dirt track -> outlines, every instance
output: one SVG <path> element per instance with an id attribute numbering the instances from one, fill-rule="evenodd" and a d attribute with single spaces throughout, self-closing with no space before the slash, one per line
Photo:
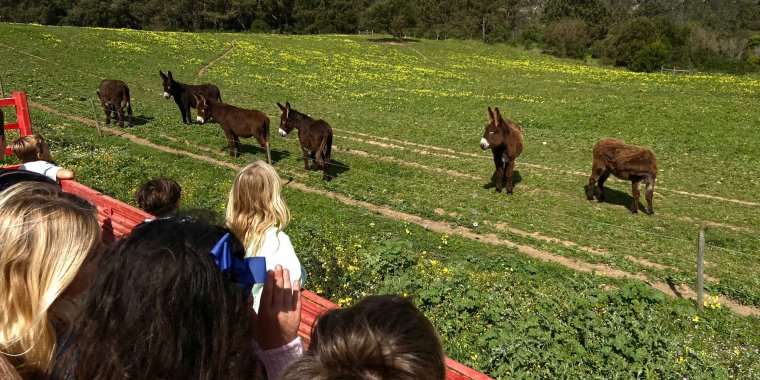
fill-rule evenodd
<path id="1" fill-rule="evenodd" d="M 460 236 L 469 239 L 486 243 L 497 246 L 503 246 L 515 249 L 524 254 L 543 261 L 555 263 L 580 272 L 600 274 L 606 277 L 636 279 L 648 282 L 652 287 L 672 297 L 696 299 L 696 293 L 685 285 L 681 285 L 674 289 L 665 283 L 647 281 L 647 277 L 642 274 L 625 272 L 602 264 L 594 264 L 558 256 L 530 246 L 517 243 L 501 238 L 493 234 L 478 234 L 467 228 L 452 225 L 446 222 L 431 220 L 394 210 L 386 206 L 379 206 L 366 202 L 353 199 L 343 195 L 311 187 L 295 181 L 287 181 L 286 185 L 304 192 L 315 193 L 333 199 L 350 206 L 361 207 L 393 219 L 401 220 L 416 224 L 436 232 Z M 215 165 L 228 168 L 232 170 L 239 170 L 240 166 L 214 158 L 156 144 L 147 140 L 115 128 L 101 127 L 103 131 L 125 138 L 136 144 L 152 148 L 166 153 L 182 155 Z M 97 127 L 94 121 L 65 113 L 32 101 L 28 104 L 34 108 L 90 126 Z M 721 303 L 741 315 L 760 315 L 760 309 L 752 306 L 743 305 L 724 297 L 719 297 Z"/>

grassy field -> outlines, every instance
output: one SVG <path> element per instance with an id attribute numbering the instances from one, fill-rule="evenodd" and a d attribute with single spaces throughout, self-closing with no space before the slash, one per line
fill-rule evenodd
<path id="1" fill-rule="evenodd" d="M 623 272 L 680 289 L 695 282 L 695 248 L 698 229 L 706 228 L 708 292 L 748 306 L 760 306 L 760 261 L 758 257 L 760 140 L 753 134 L 760 118 L 755 112 L 760 81 L 753 77 L 641 74 L 583 65 L 513 48 L 460 41 L 425 41 L 401 45 L 378 44 L 360 36 L 285 36 L 237 34 L 181 34 L 0 24 L 1 46 L 6 63 L 0 70 L 5 90 L 25 90 L 32 101 L 71 115 L 92 118 L 91 103 L 100 78 L 119 78 L 129 83 L 138 126 L 126 131 L 151 142 L 238 165 L 263 156 L 253 141 L 244 140 L 243 157 L 230 159 L 217 150 L 225 141 L 217 124 L 184 126 L 174 101 L 164 101 L 158 70 L 171 70 L 178 81 L 193 82 L 202 67 L 231 48 L 230 54 L 210 67 L 198 81 L 218 84 L 225 102 L 265 110 L 276 124 L 279 113 L 275 103 L 289 100 L 296 109 L 330 121 L 335 129 L 335 180 L 325 184 L 317 172 L 304 172 L 296 138 L 272 135 L 275 163 L 284 176 L 311 187 L 453 227 L 447 235 L 311 193 L 289 189 L 286 195 L 296 218 L 290 232 L 311 276 L 308 287 L 345 305 L 369 293 L 392 292 L 411 294 L 441 332 L 449 356 L 497 377 L 718 377 L 751 378 L 760 376 L 760 319 L 739 317 L 712 301 L 706 312 L 697 315 L 692 302 L 667 298 L 639 281 L 591 275 L 532 259 L 511 248 L 479 242 L 455 228 L 511 242 L 578 263 Z M 34 128 L 49 137 L 56 160 L 77 170 L 80 181 L 129 202 L 136 187 L 146 179 L 163 175 L 178 179 L 182 186 L 185 212 L 219 221 L 233 174 L 232 169 L 135 145 L 115 136 L 99 138 L 92 127 L 34 109 Z M 608 204 L 588 203 L 583 195 L 595 140 L 610 136 L 653 148 L 660 165 L 653 217 L 629 215 L 630 184 L 609 181 Z M 493 169 L 489 153 L 477 148 L 489 104 L 524 126 L 525 151 L 516 164 L 520 179 L 513 196 L 495 194 L 489 184 Z"/>

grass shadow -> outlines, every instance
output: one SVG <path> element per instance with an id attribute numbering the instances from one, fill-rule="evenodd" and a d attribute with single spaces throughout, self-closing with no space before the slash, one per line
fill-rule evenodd
<path id="1" fill-rule="evenodd" d="M 266 160 L 266 150 L 263 148 L 257 145 L 245 144 L 242 138 L 239 149 L 239 154 L 250 154 L 255 156 L 263 160 Z M 276 163 L 291 156 L 290 152 L 284 150 L 280 150 L 272 149 L 270 144 L 270 152 L 273 163 Z M 254 144 L 256 144 L 256 140 L 252 140 Z"/>
<path id="2" fill-rule="evenodd" d="M 627 193 L 605 186 L 604 189 L 604 200 L 600 203 L 607 203 L 622 206 L 629 210 L 633 200 L 632 196 L 628 193 Z M 639 211 L 646 212 L 646 206 L 641 202 L 639 202 L 638 207 Z M 594 196 L 597 201 L 600 194 L 598 187 L 595 186 L 594 192 Z M 588 184 L 583 187 L 584 193 L 584 197 L 586 196 L 588 188 Z"/>
<path id="3" fill-rule="evenodd" d="M 371 38 L 366 41 L 378 43 L 393 44 L 400 44 L 415 43 L 420 41 L 421 40 L 410 38 L 405 38 L 399 39 L 395 38 L 391 38 L 385 37 L 387 38 Z"/>
<path id="4" fill-rule="evenodd" d="M 154 117 L 144 115 L 140 114 L 142 115 L 135 115 L 133 118 L 133 125 L 136 126 L 140 126 L 148 124 L 154 120 Z M 128 117 L 125 117 L 126 120 L 128 120 Z"/>
<path id="5" fill-rule="evenodd" d="M 484 190 L 485 189 L 492 189 L 496 187 L 496 173 L 494 172 L 491 177 L 489 182 L 483 185 Z M 521 182 L 522 178 L 519 170 L 514 170 L 513 173 L 513 185 L 515 186 Z M 504 180 L 505 186 L 503 187 L 506 187 L 506 179 Z"/>

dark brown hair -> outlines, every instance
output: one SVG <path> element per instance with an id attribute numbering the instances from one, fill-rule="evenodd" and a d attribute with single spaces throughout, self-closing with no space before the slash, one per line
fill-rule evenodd
<path id="1" fill-rule="evenodd" d="M 399 296 L 368 296 L 352 308 L 332 310 L 321 316 L 313 330 L 310 350 L 288 367 L 281 378 L 285 380 L 306 379 L 410 379 L 436 380 L 445 378 L 445 359 L 439 337 L 429 320 L 407 299 Z"/>
<path id="2" fill-rule="evenodd" d="M 254 378 L 257 367 L 252 346 L 252 322 L 247 300 L 240 287 L 217 267 L 210 250 L 228 230 L 184 218 L 166 218 L 143 223 L 126 238 L 117 242 L 104 253 L 96 280 L 87 294 L 82 314 L 75 323 L 70 344 L 64 344 L 65 350 L 56 360 L 54 378 L 77 379 L 205 379 L 235 379 Z M 233 254 L 241 259 L 244 255 L 243 244 L 231 236 L 230 243 Z"/>
<path id="3" fill-rule="evenodd" d="M 173 216 L 176 212 L 181 195 L 181 187 L 176 181 L 166 178 L 159 178 L 145 183 L 138 188 L 135 196 L 135 200 L 142 209 L 151 214 L 157 217 Z"/>

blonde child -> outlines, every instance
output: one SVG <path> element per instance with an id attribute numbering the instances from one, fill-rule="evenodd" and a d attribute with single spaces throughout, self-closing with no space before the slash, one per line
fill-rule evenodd
<path id="1" fill-rule="evenodd" d="M 288 236 L 283 231 L 290 219 L 290 213 L 287 205 L 281 195 L 281 186 L 280 179 L 275 169 L 270 165 L 262 161 L 254 161 L 238 172 L 229 195 L 226 213 L 226 225 L 243 243 L 246 248 L 246 257 L 266 257 L 266 270 L 273 270 L 277 264 L 290 271 L 291 279 L 304 281 L 305 275 Z M 262 289 L 261 285 L 255 285 L 253 289 L 254 301 L 254 307 L 257 311 Z"/>
<path id="2" fill-rule="evenodd" d="M 24 378 L 43 377 L 49 373 L 58 337 L 65 333 L 73 317 L 63 299 L 74 296 L 72 288 L 83 289 L 80 270 L 89 263 L 100 240 L 100 229 L 97 219 L 95 207 L 78 197 L 61 191 L 53 185 L 36 182 L 24 182 L 11 187 L 0 194 L 0 313 L 0 355 L 4 355 Z"/>
<path id="3" fill-rule="evenodd" d="M 73 179 L 74 175 L 73 171 L 55 165 L 50 162 L 52 160 L 50 150 L 44 139 L 40 134 L 34 134 L 20 137 L 14 140 L 12 146 L 13 153 L 23 162 L 20 169 L 42 174 L 54 180 Z"/>

